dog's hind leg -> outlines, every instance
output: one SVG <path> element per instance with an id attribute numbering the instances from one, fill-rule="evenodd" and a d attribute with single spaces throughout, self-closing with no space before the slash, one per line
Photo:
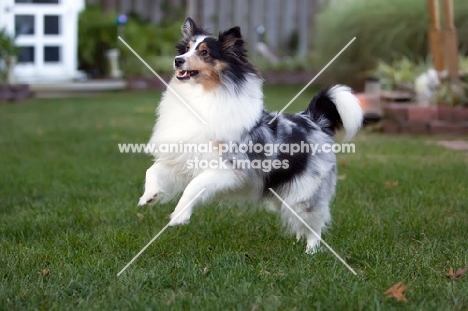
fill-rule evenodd
<path id="1" fill-rule="evenodd" d="M 326 227 L 327 223 L 331 222 L 331 217 L 329 207 L 334 194 L 334 189 L 336 181 L 335 171 L 331 171 L 320 179 L 320 183 L 316 183 L 316 190 L 306 196 L 302 197 L 300 201 L 293 199 L 298 196 L 297 193 L 306 193 L 306 191 L 298 191 L 294 188 L 285 198 L 285 202 L 289 202 L 291 207 L 297 215 L 293 213 L 284 205 L 282 209 L 282 215 L 289 228 L 295 233 L 298 239 L 304 236 L 307 242 L 306 253 L 312 254 L 317 252 L 319 248 L 321 239 L 321 235 Z M 314 184 L 309 180 L 305 180 L 302 184 Z"/>
<path id="2" fill-rule="evenodd" d="M 307 242 L 306 253 L 313 254 L 319 250 L 321 239 L 321 235 L 326 227 L 327 223 L 331 221 L 330 209 L 329 207 L 335 192 L 336 180 L 336 169 L 334 169 L 322 178 L 322 182 L 317 191 L 308 201 L 308 207 L 304 214 L 305 219 L 308 225 L 313 229 L 314 233 L 309 229 L 305 229 L 306 234 L 305 234 Z"/>
<path id="3" fill-rule="evenodd" d="M 306 235 L 305 233 L 307 243 L 306 248 L 306 253 L 310 254 L 314 254 L 319 250 L 322 230 L 325 226 L 325 221 L 321 215 L 315 215 L 311 214 L 308 220 L 308 225 L 313 229 L 313 233 L 309 228 L 304 228 L 306 231 Z"/>
<path id="4" fill-rule="evenodd" d="M 290 206 L 295 211 L 297 215 L 293 213 L 285 206 L 283 205 L 282 214 L 287 225 L 296 235 L 296 239 L 299 241 L 302 237 L 305 237 L 307 242 L 306 253 L 311 254 L 316 253 L 320 245 L 321 236 L 323 229 L 328 221 L 331 219 L 328 211 L 328 206 L 321 206 L 317 209 L 318 206 L 310 207 L 309 202 L 301 202 Z"/>
<path id="5" fill-rule="evenodd" d="M 217 170 L 209 169 L 203 172 L 192 180 L 185 189 L 174 211 L 171 215 L 171 225 L 173 226 L 188 223 L 192 213 L 193 209 L 197 204 L 204 203 L 212 199 L 218 194 L 234 189 L 242 185 L 242 178 L 232 170 L 225 170 L 221 169 Z"/>
<path id="6" fill-rule="evenodd" d="M 329 207 L 333 195 L 333 191 L 325 185 L 322 186 L 316 195 L 315 198 L 309 201 L 310 207 L 306 210 L 304 214 L 304 218 L 306 222 L 314 232 L 304 226 L 305 234 L 307 242 L 306 253 L 313 254 L 317 252 L 319 248 L 321 239 L 321 235 L 326 227 L 327 223 L 331 222 L 331 217 Z"/>
<path id="7" fill-rule="evenodd" d="M 305 236 L 307 244 L 306 249 L 306 253 L 313 254 L 317 252 L 320 245 L 322 231 L 326 227 L 326 223 L 331 219 L 327 209 L 315 210 L 312 208 L 303 209 L 303 203 L 292 207 L 301 219 L 301 220 L 295 215 L 289 212 L 284 211 L 282 215 L 287 215 L 288 219 L 287 221 L 292 229 L 296 234 L 296 239 L 300 240 L 301 237 Z M 302 222 L 303 220 L 307 225 Z"/>

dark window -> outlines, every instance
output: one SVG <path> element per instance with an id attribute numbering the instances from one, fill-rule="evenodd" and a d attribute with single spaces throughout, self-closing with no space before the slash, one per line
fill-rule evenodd
<path id="1" fill-rule="evenodd" d="M 58 4 L 59 2 L 59 0 L 15 0 L 15 3 L 24 3 L 41 4 Z"/>
<path id="2" fill-rule="evenodd" d="M 15 32 L 16 36 L 25 35 L 34 35 L 35 31 L 35 27 L 34 22 L 35 20 L 34 15 L 15 15 Z"/>
<path id="3" fill-rule="evenodd" d="M 60 62 L 60 47 L 56 46 L 45 46 L 44 49 L 44 62 Z"/>
<path id="4" fill-rule="evenodd" d="M 44 34 L 47 35 L 59 35 L 60 33 L 60 16 L 54 15 L 45 15 L 44 18 Z"/>
<path id="5" fill-rule="evenodd" d="M 19 54 L 18 62 L 21 63 L 34 63 L 35 59 L 35 48 L 32 46 L 22 46 L 24 47 L 20 47 Z"/>

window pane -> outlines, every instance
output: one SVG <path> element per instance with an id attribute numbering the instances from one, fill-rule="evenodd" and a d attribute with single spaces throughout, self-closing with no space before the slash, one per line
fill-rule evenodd
<path id="1" fill-rule="evenodd" d="M 34 63 L 35 59 L 35 50 L 33 46 L 22 46 L 24 47 L 20 47 L 20 49 L 18 61 L 20 63 Z"/>
<path id="2" fill-rule="evenodd" d="M 34 35 L 35 31 L 34 24 L 34 15 L 15 15 L 15 30 L 16 36 L 23 35 Z"/>
<path id="3" fill-rule="evenodd" d="M 15 0 L 15 3 L 24 3 L 41 4 L 58 4 L 59 2 L 59 0 Z"/>
<path id="4" fill-rule="evenodd" d="M 60 47 L 56 46 L 47 46 L 45 47 L 44 48 L 44 62 L 59 62 L 60 60 Z"/>
<path id="5" fill-rule="evenodd" d="M 60 33 L 60 27 L 59 23 L 60 19 L 60 16 L 54 15 L 45 15 L 44 18 L 44 34 L 47 35 L 59 35 Z"/>

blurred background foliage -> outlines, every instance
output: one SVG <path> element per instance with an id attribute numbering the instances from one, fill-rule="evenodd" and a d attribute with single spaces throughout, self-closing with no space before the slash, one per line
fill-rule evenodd
<path id="1" fill-rule="evenodd" d="M 422 0 L 359 0 L 333 1 L 329 0 L 324 2 L 315 19 L 312 32 L 312 45 L 307 57 L 299 57 L 292 52 L 289 56 L 281 55 L 279 63 L 272 63 L 258 56 L 253 60 L 260 70 L 297 71 L 318 71 L 354 37 L 358 38 L 349 47 L 320 77 L 320 83 L 345 83 L 357 87 L 368 75 L 377 75 L 396 82 L 408 82 L 430 66 L 428 35 L 429 24 L 427 2 Z M 93 77 L 106 76 L 108 63 L 105 54 L 107 50 L 118 47 L 121 53 L 120 64 L 125 77 L 140 76 L 152 76 L 151 72 L 116 38 L 119 34 L 155 70 L 162 73 L 172 73 L 172 61 L 174 54 L 174 45 L 180 38 L 180 27 L 185 17 L 185 11 L 171 12 L 170 18 L 157 25 L 146 20 L 134 12 L 127 12 L 128 20 L 127 24 L 119 29 L 116 24 L 117 14 L 103 13 L 100 7 L 90 5 L 81 13 L 79 21 L 79 57 L 80 69 L 85 71 Z M 468 54 L 468 0 L 454 0 L 455 21 L 458 33 L 460 52 L 462 56 Z M 254 51 L 255 47 L 249 47 L 250 53 Z"/>
<path id="2" fill-rule="evenodd" d="M 158 26 L 142 18 L 138 14 L 131 12 L 127 13 L 128 21 L 123 27 L 116 24 L 117 14 L 113 13 L 104 13 L 99 6 L 88 6 L 80 15 L 79 22 L 78 49 L 80 69 L 86 72 L 93 77 L 102 77 L 108 72 L 108 62 L 105 55 L 107 50 L 118 48 L 121 54 L 120 65 L 125 77 L 140 76 L 148 76 L 153 75 L 137 57 L 117 39 L 119 35 L 155 70 L 162 73 L 172 71 L 172 61 L 175 49 L 174 45 L 180 38 L 180 27 L 183 17 L 176 21 L 167 21 Z"/>
<path id="3" fill-rule="evenodd" d="M 322 7 L 322 11 L 318 16 L 316 26 L 316 34 L 313 50 L 315 65 L 323 66 L 354 37 L 358 38 L 350 46 L 324 73 L 321 77 L 322 82 L 338 81 L 342 83 L 354 84 L 364 79 L 370 71 L 383 63 L 391 64 L 398 61 L 407 68 L 413 66 L 420 68 L 419 64 L 423 63 L 427 60 L 429 53 L 428 31 L 429 23 L 427 1 L 419 0 L 350 0 L 348 1 L 330 1 Z M 454 12 L 459 41 L 460 53 L 465 56 L 468 51 L 468 0 L 454 0 Z M 408 66 L 407 62 L 411 62 L 412 66 Z"/>
<path id="4" fill-rule="evenodd" d="M 79 69 L 87 72 L 93 76 L 103 75 L 107 70 L 107 61 L 105 57 L 105 52 L 110 49 L 115 48 L 117 44 L 117 28 L 115 22 L 115 18 L 114 14 L 105 13 L 97 6 L 88 6 L 85 10 L 80 13 L 78 25 L 78 49 Z"/>
<path id="5" fill-rule="evenodd" d="M 7 79 L 7 57 L 17 57 L 19 50 L 15 43 L 15 38 L 11 35 L 7 33 L 6 29 L 1 28 L 0 31 L 0 84 L 8 82 Z"/>

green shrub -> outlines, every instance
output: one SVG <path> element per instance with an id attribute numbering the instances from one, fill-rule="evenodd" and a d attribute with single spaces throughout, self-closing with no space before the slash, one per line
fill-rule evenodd
<path id="1" fill-rule="evenodd" d="M 9 56 L 18 56 L 19 50 L 18 46 L 16 45 L 14 36 L 10 35 L 6 32 L 6 29 L 0 29 L 0 58 L 3 58 Z"/>
<path id="2" fill-rule="evenodd" d="M 121 35 L 125 42 L 130 46 L 155 70 L 159 73 L 169 72 L 172 71 L 172 63 L 175 52 L 175 44 L 181 39 L 180 27 L 182 21 L 175 23 L 171 26 L 167 27 L 159 27 L 149 23 L 139 23 L 130 19 L 123 29 Z M 145 65 L 121 42 L 119 48 L 121 52 L 121 66 L 123 71 L 126 76 L 148 76 L 153 75 Z"/>
<path id="3" fill-rule="evenodd" d="M 369 73 L 369 75 L 380 79 L 381 84 L 384 89 L 392 90 L 403 84 L 414 84 L 417 77 L 426 72 L 430 67 L 430 62 L 416 62 L 412 61 L 406 57 L 396 60 L 391 63 L 386 63 L 381 60 L 377 62 L 376 68 Z"/>
<path id="4" fill-rule="evenodd" d="M 441 84 L 438 87 L 435 96 L 435 100 L 434 102 L 438 104 L 441 103 L 448 106 L 459 106 L 463 107 L 468 105 L 468 99 L 466 95 L 468 90 L 468 84 L 463 81 L 452 82 L 448 80 L 443 80 Z"/>
<path id="5" fill-rule="evenodd" d="M 80 69 L 84 70 L 95 75 L 102 75 L 107 72 L 107 60 L 105 56 L 105 51 L 117 47 L 117 28 L 115 22 L 115 14 L 103 13 L 99 7 L 95 6 L 89 6 L 79 15 L 78 30 L 78 56 Z"/>
<path id="6" fill-rule="evenodd" d="M 80 68 L 94 75 L 102 76 L 108 73 L 108 63 L 105 54 L 108 49 L 118 48 L 121 53 L 120 62 L 121 68 L 125 76 L 139 76 L 152 74 L 145 66 L 117 37 L 120 36 L 146 61 L 156 70 L 163 71 L 172 71 L 172 60 L 167 64 L 168 57 L 173 58 L 175 49 L 174 45 L 180 38 L 180 30 L 181 20 L 168 26 L 168 22 L 162 23 L 164 27 L 158 26 L 143 19 L 134 13 L 128 14 L 128 22 L 118 29 L 116 22 L 117 14 L 105 13 L 97 6 L 90 6 L 80 14 L 79 22 L 78 49 Z"/>
<path id="7" fill-rule="evenodd" d="M 7 67 L 6 60 L 8 57 L 15 56 L 17 57 L 19 53 L 19 49 L 15 42 L 15 38 L 7 33 L 6 29 L 0 29 L 0 84 L 7 82 Z"/>
<path id="8" fill-rule="evenodd" d="M 314 48 L 316 53 L 319 57 L 319 64 L 325 64 L 349 42 L 354 37 L 358 38 L 350 46 L 326 71 L 321 80 L 328 82 L 352 83 L 364 78 L 367 72 L 375 67 L 378 61 L 389 63 L 406 56 L 410 61 L 421 61 L 426 59 L 429 53 L 428 32 L 429 25 L 427 1 L 419 0 L 351 0 L 349 1 L 339 1 L 332 5 L 328 5 L 318 17 L 317 28 L 317 36 Z M 455 20 L 462 54 L 468 52 L 468 0 L 454 0 Z"/>
<path id="9" fill-rule="evenodd" d="M 430 69 L 432 64 L 430 58 L 423 62 L 421 61 L 417 62 L 413 61 L 406 57 L 399 58 L 391 63 L 387 63 L 381 60 L 377 62 L 375 69 L 371 70 L 367 75 L 374 77 L 379 78 L 382 86 L 385 89 L 393 90 L 404 84 L 414 84 L 416 79 L 422 74 L 426 72 Z M 468 72 L 468 56 L 459 55 L 459 70 L 463 79 L 466 79 Z"/>

